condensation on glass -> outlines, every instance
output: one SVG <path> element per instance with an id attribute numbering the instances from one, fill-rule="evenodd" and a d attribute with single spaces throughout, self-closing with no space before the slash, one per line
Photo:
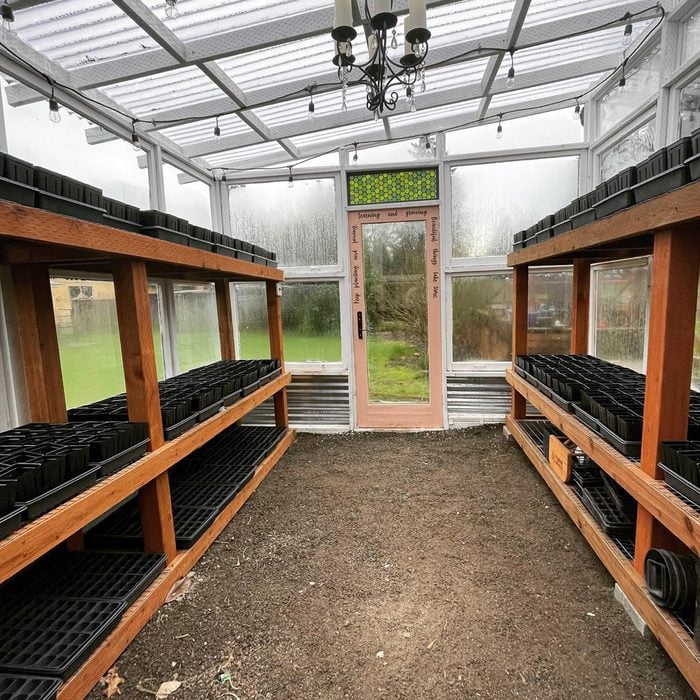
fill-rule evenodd
<path id="1" fill-rule="evenodd" d="M 700 73 L 682 88 L 680 94 L 679 117 L 679 136 L 687 136 L 700 127 Z"/>
<path id="2" fill-rule="evenodd" d="M 298 179 L 290 189 L 286 181 L 235 185 L 230 187 L 230 206 L 233 235 L 277 252 L 279 264 L 284 267 L 327 265 L 338 264 L 335 181 L 331 179 Z"/>
<path id="3" fill-rule="evenodd" d="M 682 61 L 688 60 L 700 50 L 700 12 L 696 12 L 688 18 L 684 25 L 683 32 L 683 44 Z"/>
<path id="4" fill-rule="evenodd" d="M 369 402 L 373 404 L 386 403 L 428 403 L 430 398 L 428 347 L 428 321 L 425 247 L 426 225 L 424 221 L 410 222 L 372 223 L 362 224 L 362 235 L 364 274 L 364 293 L 366 316 L 363 321 L 366 346 Z"/>
<path id="5" fill-rule="evenodd" d="M 465 257 L 506 255 L 512 248 L 512 237 L 514 233 L 533 224 L 543 216 L 564 206 L 578 195 L 578 157 L 563 157 L 452 167 L 452 215 L 453 257 Z"/>
<path id="6" fill-rule="evenodd" d="M 598 101 L 599 117 L 599 134 L 604 134 L 621 122 L 624 118 L 649 99 L 657 95 L 659 90 L 660 74 L 660 45 L 657 44 L 637 63 L 626 70 L 624 89 L 616 84 L 603 94 Z"/>
<path id="7" fill-rule="evenodd" d="M 163 164 L 163 170 L 165 194 L 168 212 L 184 219 L 195 225 L 211 229 L 212 223 L 211 216 L 210 189 L 209 185 L 199 180 L 189 181 L 182 184 L 178 178 L 183 174 L 179 170 L 168 164 Z"/>
<path id="8" fill-rule="evenodd" d="M 125 385 L 113 281 L 65 278 L 56 277 L 51 280 L 52 297 L 57 330 L 66 403 L 69 408 L 79 406 L 121 393 L 125 390 Z M 149 285 L 149 296 L 155 353 L 159 380 L 164 377 L 163 349 L 160 324 L 158 295 L 159 291 L 157 285 Z"/>
<path id="9" fill-rule="evenodd" d="M 174 283 L 176 346 L 176 353 L 179 373 L 220 360 L 221 353 L 214 283 Z"/>
<path id="10" fill-rule="evenodd" d="M 622 265 L 618 267 L 593 268 L 595 296 L 593 325 L 594 329 L 594 350 L 597 357 L 634 369 L 644 373 L 644 357 L 648 296 L 648 290 L 650 282 L 650 271 L 646 260 L 633 265 Z"/>
<path id="11" fill-rule="evenodd" d="M 529 273 L 528 296 L 528 353 L 568 353 L 570 349 L 572 308 L 571 310 L 573 274 L 571 270 L 533 270 Z"/>
<path id="12" fill-rule="evenodd" d="M 601 153 L 599 158 L 600 170 L 600 179 L 602 182 L 625 168 L 636 165 L 653 153 L 655 149 L 655 138 L 656 120 L 653 118 L 639 127 L 617 143 Z"/>

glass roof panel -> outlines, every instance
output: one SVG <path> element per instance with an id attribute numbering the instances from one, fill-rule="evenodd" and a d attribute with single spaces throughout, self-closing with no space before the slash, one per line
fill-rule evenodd
<path id="1" fill-rule="evenodd" d="M 427 23 L 432 34 L 429 47 L 434 48 L 475 39 L 479 37 L 499 33 L 505 31 L 510 21 L 514 6 L 516 0 L 465 0 L 427 9 Z M 403 41 L 403 22 L 400 22 L 401 36 L 399 40 Z"/>
<path id="2" fill-rule="evenodd" d="M 167 19 L 168 25 L 179 38 L 185 41 L 204 37 L 246 27 L 251 27 L 270 20 L 282 19 L 292 21 L 294 16 L 304 12 L 327 9 L 329 5 L 328 0 L 276 0 L 276 2 L 262 2 L 258 0 L 178 0 L 179 18 Z M 165 21 L 165 0 L 145 0 L 145 4 Z"/>
<path id="3" fill-rule="evenodd" d="M 162 129 L 160 133 L 182 146 L 203 141 L 207 141 L 215 137 L 213 133 L 216 120 L 212 118 Z M 222 138 L 247 133 L 253 131 L 239 117 L 233 114 L 219 116 L 219 125 Z"/>
<path id="4" fill-rule="evenodd" d="M 573 93 L 581 94 L 597 83 L 606 74 L 599 73 L 566 80 L 557 81 L 534 87 L 518 90 L 516 89 L 494 95 L 490 104 L 490 110 L 520 103 L 543 99 L 551 97 L 553 103 L 560 96 L 565 96 Z"/>
<path id="5" fill-rule="evenodd" d="M 455 87 L 463 87 L 468 84 L 481 83 L 489 58 L 480 58 L 456 65 L 449 65 L 426 69 L 426 93 L 435 92 Z M 416 101 L 418 105 L 421 98 L 421 94 L 418 90 L 416 93 Z"/>
<path id="6" fill-rule="evenodd" d="M 409 112 L 390 117 L 389 124 L 391 129 L 416 125 L 437 119 L 446 120 L 452 117 L 457 117 L 462 116 L 465 123 L 469 120 L 472 115 L 476 113 L 480 100 L 476 99 L 420 110 L 414 113 Z"/>
<path id="7" fill-rule="evenodd" d="M 20 39 L 62 66 L 68 68 L 133 54 L 158 47 L 155 42 L 110 0 L 53 0 L 23 9 L 15 9 L 15 20 L 13 27 Z"/>
<path id="8" fill-rule="evenodd" d="M 124 107 L 133 111 L 140 116 L 146 115 L 150 112 L 196 104 L 203 101 L 225 96 L 223 92 L 217 87 L 195 65 L 102 87 L 103 92 Z"/>
<path id="9" fill-rule="evenodd" d="M 207 155 L 205 159 L 212 167 L 218 167 L 225 164 L 229 164 L 233 165 L 257 159 L 262 160 L 272 158 L 276 156 L 288 157 L 287 152 L 276 141 L 272 141 L 213 154 Z"/>
<path id="10" fill-rule="evenodd" d="M 626 11 L 626 7 L 630 3 L 626 0 L 532 0 L 524 23 L 523 28 L 551 21 L 572 18 L 571 32 L 577 30 L 575 19 L 577 15 L 603 9 L 619 7 L 621 17 Z M 618 28 L 618 33 L 621 41 L 622 33 L 622 28 Z"/>

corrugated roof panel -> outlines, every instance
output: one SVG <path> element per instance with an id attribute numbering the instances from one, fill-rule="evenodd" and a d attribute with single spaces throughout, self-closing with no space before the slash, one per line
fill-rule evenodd
<path id="1" fill-rule="evenodd" d="M 523 102 L 532 101 L 551 97 L 554 103 L 559 96 L 575 93 L 583 93 L 599 81 L 605 74 L 597 73 L 576 78 L 549 83 L 539 86 L 519 90 L 515 89 L 495 95 L 492 99 L 490 105 L 490 110 L 501 107 L 506 108 L 511 105 Z"/>
<path id="2" fill-rule="evenodd" d="M 294 146 L 301 148 L 308 148 L 315 145 L 319 146 L 319 150 L 324 150 L 322 147 L 330 142 L 335 143 L 339 140 L 343 140 L 343 145 L 347 145 L 351 144 L 356 140 L 360 140 L 365 141 L 375 139 L 382 140 L 385 136 L 383 125 L 381 121 L 375 122 L 372 120 L 369 122 L 320 131 L 289 138 Z"/>
<path id="3" fill-rule="evenodd" d="M 391 129 L 418 124 L 437 119 L 446 119 L 461 116 L 463 116 L 465 122 L 475 113 L 480 101 L 479 99 L 457 102 L 457 103 L 419 110 L 414 113 L 409 112 L 402 114 L 390 117 L 389 124 Z"/>
<path id="4" fill-rule="evenodd" d="M 485 36 L 505 31 L 510 21 L 514 6 L 516 0 L 465 0 L 427 9 L 427 23 L 432 35 L 430 41 L 430 47 L 436 47 L 476 39 L 481 36 Z M 400 28 L 403 29 L 403 23 L 400 21 Z"/>
<path id="5" fill-rule="evenodd" d="M 571 31 L 576 31 L 576 15 L 603 9 L 619 7 L 621 17 L 626 11 L 627 0 L 532 0 L 523 27 L 527 27 L 555 20 L 571 18 L 572 22 Z M 622 39 L 622 28 L 618 28 L 620 39 Z"/>
<path id="6" fill-rule="evenodd" d="M 207 155 L 205 160 L 213 167 L 218 167 L 225 164 L 247 163 L 256 159 L 263 159 L 278 155 L 283 156 L 287 155 L 286 151 L 276 142 L 272 141 L 213 154 Z"/>
<path id="7" fill-rule="evenodd" d="M 215 124 L 215 119 L 207 119 L 158 130 L 162 134 L 181 146 L 208 140 L 214 138 L 213 132 Z M 252 132 L 249 126 L 234 114 L 219 117 L 219 125 L 222 138 Z"/>

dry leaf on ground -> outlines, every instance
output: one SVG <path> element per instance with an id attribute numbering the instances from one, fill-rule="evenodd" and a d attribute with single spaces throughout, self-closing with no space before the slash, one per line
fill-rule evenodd
<path id="1" fill-rule="evenodd" d="M 111 698 L 117 695 L 121 695 L 121 691 L 119 687 L 124 681 L 123 677 L 119 677 L 116 666 L 109 669 L 105 676 L 99 681 L 104 688 L 103 693 L 106 698 Z"/>
<path id="2" fill-rule="evenodd" d="M 175 583 L 170 590 L 166 599 L 166 604 L 177 600 L 182 600 L 190 590 L 193 582 L 193 574 L 189 572 L 189 574 Z"/>
<path id="3" fill-rule="evenodd" d="M 178 690 L 182 685 L 181 681 L 175 680 L 171 680 L 173 681 L 168 681 L 161 684 L 156 694 L 156 700 L 162 700 L 167 698 Z"/>

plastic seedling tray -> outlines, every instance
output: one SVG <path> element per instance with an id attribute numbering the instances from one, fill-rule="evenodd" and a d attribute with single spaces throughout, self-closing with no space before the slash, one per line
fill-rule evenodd
<path id="1" fill-rule="evenodd" d="M 692 138 L 689 135 L 681 138 L 672 144 L 666 147 L 667 157 L 667 164 L 668 168 L 673 168 L 684 164 L 687 159 L 693 154 Z"/>
<path id="2" fill-rule="evenodd" d="M 251 394 L 260 387 L 260 380 L 257 380 L 243 387 L 243 396 L 247 396 Z"/>
<path id="3" fill-rule="evenodd" d="M 162 227 L 156 226 L 144 227 L 142 226 L 140 230 L 142 234 L 154 238 L 161 240 L 186 246 L 188 246 L 189 237 L 177 231 Z"/>
<path id="4" fill-rule="evenodd" d="M 243 393 L 242 389 L 239 389 L 224 396 L 222 400 L 223 406 L 228 407 L 232 405 L 242 397 Z"/>
<path id="5" fill-rule="evenodd" d="M 223 484 L 232 485 L 238 491 L 245 486 L 255 473 L 257 465 L 236 462 L 231 464 L 206 463 L 202 464 L 190 463 L 187 468 L 177 472 L 175 476 L 178 482 L 197 485 L 208 484 Z M 262 461 L 262 456 L 258 462 Z"/>
<path id="6" fill-rule="evenodd" d="M 206 408 L 199 411 L 196 413 L 197 422 L 202 422 L 210 418 L 215 415 L 219 412 L 223 405 L 223 400 L 219 400 L 214 403 Z"/>
<path id="7" fill-rule="evenodd" d="M 166 440 L 171 440 L 177 437 L 196 424 L 197 420 L 197 413 L 187 417 L 175 424 L 167 427 L 164 430 Z"/>
<path id="8" fill-rule="evenodd" d="M 103 478 L 110 475 L 136 461 L 146 454 L 149 443 L 148 438 L 135 444 L 121 452 L 101 462 L 91 465 L 98 468 L 98 478 Z"/>
<path id="9" fill-rule="evenodd" d="M 62 683 L 59 679 L 20 675 L 0 674 L 0 697 L 3 700 L 56 700 L 58 689 Z"/>
<path id="10" fill-rule="evenodd" d="M 596 219 L 600 219 L 633 205 L 635 201 L 634 191 L 630 188 L 619 191 L 607 197 L 599 202 L 595 207 Z"/>
<path id="11" fill-rule="evenodd" d="M 66 216 L 78 219 L 86 220 L 97 223 L 102 223 L 104 219 L 104 210 L 66 197 L 45 192 L 37 191 L 36 196 L 36 206 L 41 209 Z"/>
<path id="12" fill-rule="evenodd" d="M 73 478 L 68 481 L 25 502 L 19 502 L 18 505 L 22 505 L 26 507 L 24 514 L 25 520 L 32 520 L 38 517 L 64 502 L 77 495 L 96 483 L 97 475 L 99 468 L 94 467 L 83 473 Z"/>
<path id="13" fill-rule="evenodd" d="M 10 481 L 6 482 L 3 482 L 0 476 L 0 516 L 11 512 L 15 508 L 16 492 L 16 483 Z"/>
<path id="14" fill-rule="evenodd" d="M 63 188 L 63 177 L 61 174 L 39 167 L 34 167 L 34 186 L 42 192 L 48 193 L 61 196 Z"/>
<path id="15" fill-rule="evenodd" d="M 600 424 L 600 433 L 603 438 L 616 449 L 624 455 L 630 457 L 638 459 L 641 454 L 641 441 L 629 440 L 625 440 L 607 427 L 607 426 Z"/>
<path id="16" fill-rule="evenodd" d="M 10 512 L 0 516 L 0 539 L 3 539 L 20 527 L 23 521 L 26 508 L 23 506 L 19 506 Z"/>
<path id="17" fill-rule="evenodd" d="M 210 483 L 190 483 L 171 480 L 171 490 L 173 507 L 211 508 L 220 511 L 233 500 L 238 490 L 236 485 L 228 483 L 224 484 Z"/>
<path id="18" fill-rule="evenodd" d="M 237 255 L 237 251 L 229 246 L 218 244 L 214 244 L 213 247 L 215 253 L 229 257 L 234 258 L 238 257 Z"/>
<path id="19" fill-rule="evenodd" d="M 596 213 L 594 207 L 589 207 L 591 208 L 584 209 L 573 215 L 571 219 L 573 229 L 589 224 L 596 220 Z"/>
<path id="20" fill-rule="evenodd" d="M 212 252 L 213 246 L 211 243 L 189 235 L 187 243 L 189 247 L 196 249 Z"/>
<path id="21" fill-rule="evenodd" d="M 633 531 L 636 523 L 623 511 L 619 510 L 605 486 L 586 486 L 581 489 L 581 497 L 582 501 L 607 535 L 626 535 Z"/>
<path id="22" fill-rule="evenodd" d="M 663 472 L 666 483 L 673 489 L 681 494 L 693 503 L 700 508 L 700 488 L 687 480 L 665 464 L 660 463 L 659 466 Z"/>
<path id="23" fill-rule="evenodd" d="M 552 235 L 557 236 L 572 230 L 572 223 L 571 219 L 566 219 L 554 225 L 552 229 Z"/>
<path id="24" fill-rule="evenodd" d="M 98 600 L 39 599 L 14 599 L 0 622 L 0 671 L 27 673 L 55 676 L 66 679 L 76 671 L 98 645 L 115 627 L 126 609 L 126 604 L 116 601 Z"/>
<path id="25" fill-rule="evenodd" d="M 690 180 L 694 181 L 700 179 L 700 153 L 697 153 L 685 161 L 685 163 L 689 170 L 689 176 Z"/>
<path id="26" fill-rule="evenodd" d="M 33 165 L 28 162 L 7 154 L 3 154 L 3 169 L 2 173 L 4 177 L 21 184 L 29 186 L 33 186 Z"/>
<path id="27" fill-rule="evenodd" d="M 639 203 L 660 195 L 687 184 L 690 178 L 688 169 L 686 165 L 680 165 L 641 182 L 634 187 L 635 202 Z"/>

